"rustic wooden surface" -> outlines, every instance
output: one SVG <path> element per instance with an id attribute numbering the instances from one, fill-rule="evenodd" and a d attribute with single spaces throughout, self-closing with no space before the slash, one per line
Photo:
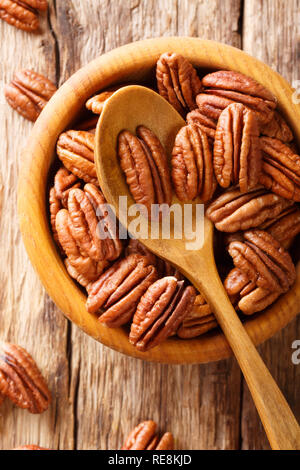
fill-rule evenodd
<path id="1" fill-rule="evenodd" d="M 170 430 L 175 434 L 177 448 L 194 449 L 269 449 L 268 444 L 246 386 L 234 359 L 201 366 L 171 366 L 145 363 L 120 355 L 95 342 L 66 320 L 45 293 L 27 258 L 19 233 L 16 211 L 16 192 L 20 153 L 32 126 L 7 106 L 0 89 L 0 147 L 1 151 L 0 190 L 1 212 L 0 224 L 1 282 L 0 307 L 0 338 L 23 345 L 32 354 L 47 377 L 54 400 L 49 410 L 41 416 L 35 416 L 14 407 L 7 402 L 0 408 L 0 450 L 24 444 L 35 444 L 56 449 L 117 449 L 133 426 L 143 419 L 151 418 L 158 422 L 163 430 Z M 4 23 L 0 22 L 0 85 L 10 80 L 16 68 L 31 67 L 61 84 L 76 70 L 96 56 L 118 46 L 138 39 L 168 35 L 186 35 L 218 40 L 244 49 L 272 66 L 291 82 L 300 78 L 299 62 L 300 52 L 300 0 L 123 0 L 50 0 L 49 12 L 41 19 L 41 35 L 32 35 L 19 31 Z M 300 338 L 300 317 L 258 349 L 285 395 L 296 416 L 300 419 L 299 387 L 300 383 L 300 365 L 293 365 L 291 358 L 293 341 Z"/>

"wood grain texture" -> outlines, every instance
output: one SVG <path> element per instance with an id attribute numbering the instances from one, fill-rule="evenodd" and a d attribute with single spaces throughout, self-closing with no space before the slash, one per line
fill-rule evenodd
<path id="1" fill-rule="evenodd" d="M 175 434 L 177 448 L 210 449 L 266 448 L 267 444 L 246 389 L 242 392 L 241 374 L 234 359 L 202 366 L 170 366 L 146 363 L 120 355 L 102 346 L 68 323 L 45 294 L 29 262 L 21 241 L 16 219 L 16 183 L 19 152 L 32 126 L 9 109 L 2 98 L 0 120 L 1 176 L 4 183 L 1 219 L 0 248 L 3 261 L 0 268 L 1 289 L 0 333 L 4 339 L 17 342 L 28 349 L 36 359 L 47 377 L 54 397 L 52 408 L 42 416 L 31 416 L 25 411 L 14 409 L 9 403 L 2 406 L 0 412 L 0 448 L 10 448 L 24 444 L 36 444 L 53 448 L 103 449 L 120 447 L 125 436 L 140 420 L 150 418 L 155 419 L 163 430 L 170 430 Z M 87 9 L 85 0 L 50 0 L 49 18 L 42 21 L 42 36 L 33 36 L 16 30 L 5 23 L 0 24 L 1 51 L 0 72 L 2 80 L 8 81 L 16 68 L 31 66 L 61 83 L 77 69 L 101 53 L 133 40 L 164 35 L 189 35 L 218 40 L 237 46 L 244 44 L 248 51 L 269 63 L 273 60 L 273 52 L 284 48 L 285 54 L 278 53 L 278 70 L 288 79 L 291 68 L 294 77 L 298 78 L 294 68 L 297 63 L 293 48 L 299 35 L 299 29 L 290 26 L 299 23 L 292 12 L 299 12 L 299 1 L 246 1 L 243 13 L 240 0 L 167 0 L 163 2 L 155 0 L 89 0 Z M 300 337 L 299 319 L 262 347 L 263 356 L 296 414 L 300 418 L 299 399 L 299 368 L 291 363 L 291 342 Z M 264 4 L 268 4 L 268 19 L 273 21 L 273 35 L 269 36 L 269 28 L 264 34 L 265 20 L 260 15 Z M 284 39 L 275 36 L 279 17 Z M 285 12 L 279 15 L 275 12 L 285 3 Z M 267 56 L 265 51 L 270 51 L 270 40 L 274 48 Z"/>

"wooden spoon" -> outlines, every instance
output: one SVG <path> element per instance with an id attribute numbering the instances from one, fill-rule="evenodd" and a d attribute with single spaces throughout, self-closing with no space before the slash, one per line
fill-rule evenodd
<path id="1" fill-rule="evenodd" d="M 245 330 L 225 291 L 216 267 L 213 250 L 213 224 L 205 217 L 204 228 L 204 239 L 202 247 L 196 251 L 186 249 L 186 240 L 184 236 L 180 239 L 172 239 L 172 230 L 170 240 L 162 239 L 160 233 L 158 239 L 149 238 L 150 228 L 154 223 L 149 224 L 148 237 L 144 237 L 142 241 L 146 247 L 159 256 L 169 261 L 179 268 L 198 290 L 203 294 L 210 305 L 237 359 L 246 380 L 270 443 L 273 449 L 292 450 L 300 449 L 300 428 L 285 399 Z M 170 157 L 176 134 L 185 122 L 172 106 L 155 92 L 142 86 L 128 86 L 117 91 L 106 103 L 97 125 L 95 159 L 100 185 L 107 200 L 115 209 L 120 220 L 133 236 L 138 237 L 138 228 L 132 226 L 132 221 L 135 217 L 129 217 L 127 211 L 129 206 L 134 203 L 118 161 L 117 152 L 117 139 L 120 131 L 126 129 L 134 133 L 138 125 L 145 125 L 157 135 Z M 123 208 L 119 206 L 119 196 L 127 196 L 127 204 Z M 180 203 L 174 195 L 172 203 Z M 198 201 L 193 201 L 194 206 Z"/>

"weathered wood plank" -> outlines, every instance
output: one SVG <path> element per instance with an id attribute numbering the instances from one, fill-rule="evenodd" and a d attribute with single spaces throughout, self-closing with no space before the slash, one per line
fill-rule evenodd
<path id="1" fill-rule="evenodd" d="M 291 0 L 287 2 L 283 0 L 245 0 L 244 13 L 243 47 L 246 51 L 265 62 L 280 73 L 291 83 L 299 78 L 300 67 L 299 69 L 300 5 L 300 0 Z M 259 348 L 262 356 L 289 403 L 297 418 L 300 419 L 299 389 L 300 385 L 300 368 L 292 363 L 291 359 L 292 351 L 291 346 L 294 340 L 300 338 L 300 321 L 299 317 L 286 328 Z M 244 388 L 242 415 L 242 449 L 269 449 L 269 445 L 245 383 Z"/>
<path id="2" fill-rule="evenodd" d="M 1 262 L 0 271 L 1 293 L 0 324 L 0 339 L 17 343 L 25 347 L 33 356 L 48 380 L 53 397 L 51 408 L 41 416 L 31 415 L 26 411 L 15 408 L 7 400 L 0 410 L 0 448 L 5 449 L 24 444 L 36 444 L 54 448 L 58 447 L 69 448 L 73 446 L 72 409 L 68 400 L 68 364 L 66 352 L 67 336 L 67 322 L 46 295 L 30 264 L 19 233 L 16 205 L 18 169 L 22 161 L 22 149 L 26 143 L 32 124 L 21 117 L 9 107 L 3 97 L 3 91 L 1 86 L 0 141 L 0 150 L 1 154 L 0 169 L 1 179 L 4 183 L 0 224 L 0 244 Z M 0 58 L 0 70 L 1 84 L 10 81 L 15 70 L 21 68 L 32 68 L 44 74 L 55 81 L 56 75 L 54 42 L 49 27 L 46 14 L 41 21 L 42 35 L 29 34 L 18 30 L 1 21 L 0 26 L 0 39 L 1 43 Z"/>
<path id="3" fill-rule="evenodd" d="M 163 430 L 173 430 L 178 448 L 201 449 L 216 448 L 237 448 L 239 444 L 239 427 L 240 371 L 234 360 L 209 365 L 185 367 L 149 364 L 122 356 L 94 342 L 76 328 L 72 326 L 72 384 L 71 391 L 76 409 L 76 445 L 78 449 L 119 448 L 126 434 L 141 420 L 151 418 L 156 420 Z M 99 54 L 134 40 L 164 35 L 194 35 L 223 41 L 239 46 L 241 40 L 238 30 L 240 1 L 184 1 L 169 0 L 158 2 L 154 0 L 132 1 L 102 1 L 100 6 L 98 1 L 90 1 L 88 10 L 80 1 L 57 2 L 57 36 L 59 40 L 61 82 L 75 70 Z M 221 31 L 214 25 L 221 22 L 225 11 L 228 19 Z M 215 19 L 208 28 L 210 16 Z"/>

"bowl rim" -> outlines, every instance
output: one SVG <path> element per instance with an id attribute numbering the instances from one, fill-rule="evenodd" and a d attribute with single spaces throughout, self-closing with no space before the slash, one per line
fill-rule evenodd
<path id="1" fill-rule="evenodd" d="M 59 88 L 44 109 L 33 127 L 26 147 L 22 154 L 22 163 L 19 175 L 18 188 L 18 213 L 20 228 L 24 244 L 30 260 L 47 292 L 66 317 L 95 339 L 108 347 L 130 356 L 148 361 L 177 364 L 202 363 L 225 359 L 233 354 L 224 334 L 216 330 L 194 339 L 181 339 L 173 337 L 146 353 L 139 352 L 129 343 L 127 334 L 124 328 L 109 329 L 86 311 L 84 304 L 86 297 L 67 272 L 55 245 L 49 226 L 47 207 L 47 185 L 49 169 L 55 157 L 55 146 L 58 135 L 68 126 L 76 112 L 83 107 L 87 98 L 110 85 L 140 73 L 141 67 L 148 69 L 154 66 L 159 55 L 164 52 L 175 51 L 183 55 L 194 64 L 208 68 L 236 70 L 251 76 L 263 84 L 267 83 L 269 88 L 275 95 L 280 97 L 279 103 L 293 130 L 297 129 L 300 118 L 300 106 L 292 102 L 293 90 L 283 77 L 262 62 L 239 49 L 214 41 L 185 37 L 165 37 L 139 41 L 122 46 L 98 57 L 77 71 Z M 297 264 L 297 281 L 290 291 L 278 299 L 275 304 L 262 313 L 249 317 L 244 325 L 255 345 L 260 344 L 280 330 L 297 315 L 300 304 L 300 263 Z M 300 140 L 300 128 L 296 134 L 298 145 Z"/>

